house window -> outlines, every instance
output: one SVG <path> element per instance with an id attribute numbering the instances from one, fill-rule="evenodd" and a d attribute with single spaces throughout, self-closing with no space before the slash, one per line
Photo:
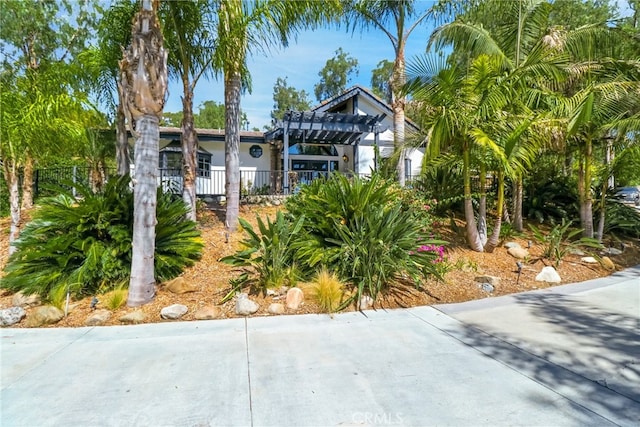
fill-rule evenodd
<path id="1" fill-rule="evenodd" d="M 254 145 L 250 147 L 249 151 L 250 155 L 254 158 L 258 158 L 262 156 L 263 152 L 263 148 L 257 145 Z"/>
<path id="2" fill-rule="evenodd" d="M 410 179 L 412 175 L 412 163 L 411 159 L 407 158 L 406 157 L 404 162 L 405 170 L 405 177 L 406 179 Z"/>
<path id="3" fill-rule="evenodd" d="M 162 176 L 182 176 L 182 155 L 180 152 L 164 151 L 160 153 L 159 164 L 160 169 L 162 169 Z"/>
<path id="4" fill-rule="evenodd" d="M 297 143 L 290 146 L 289 149 L 289 155 L 311 155 L 334 156 L 338 156 L 337 150 L 334 145 L 330 144 L 305 144 Z"/>
<path id="5" fill-rule="evenodd" d="M 198 159 L 197 176 L 199 177 L 210 178 L 211 174 L 211 155 L 207 154 L 198 154 Z"/>

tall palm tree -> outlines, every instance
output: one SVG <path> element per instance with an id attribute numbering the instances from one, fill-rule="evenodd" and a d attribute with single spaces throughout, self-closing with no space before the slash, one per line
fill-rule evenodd
<path id="1" fill-rule="evenodd" d="M 213 62 L 214 69 L 224 77 L 225 105 L 226 111 L 225 124 L 226 216 L 225 224 L 228 231 L 235 231 L 238 223 L 240 188 L 239 155 L 240 129 L 240 98 L 242 91 L 250 89 L 250 78 L 247 62 L 248 55 L 259 52 L 264 53 L 273 47 L 287 45 L 290 37 L 300 29 L 318 25 L 337 16 L 342 6 L 338 0 L 320 2 L 312 0 L 291 1 L 285 0 L 258 0 L 251 2 L 232 0 L 217 0 L 213 2 L 216 11 L 217 39 Z"/>
<path id="2" fill-rule="evenodd" d="M 183 105 L 181 127 L 181 140 L 183 163 L 183 199 L 189 210 L 189 219 L 196 221 L 196 189 L 198 140 L 194 125 L 193 102 L 195 88 L 201 77 L 206 77 L 213 72 L 212 65 L 214 50 L 214 35 L 212 19 L 213 13 L 210 2 L 203 0 L 192 0 L 190 1 L 174 1 L 164 2 L 159 13 L 164 24 L 166 45 L 169 53 L 168 60 L 169 72 L 180 79 L 183 91 L 182 100 Z"/>
<path id="3" fill-rule="evenodd" d="M 405 112 L 406 98 L 401 90 L 406 81 L 405 70 L 405 51 L 407 40 L 415 29 L 429 17 L 433 15 L 433 9 L 419 10 L 416 0 L 355 0 L 349 4 L 348 13 L 344 15 L 347 25 L 354 29 L 359 27 L 363 29 L 374 28 L 384 33 L 390 41 L 393 47 L 395 55 L 392 76 L 390 83 L 394 126 L 393 130 L 396 155 L 398 159 L 397 171 L 399 184 L 404 186 L 406 173 L 404 148 L 405 138 Z"/>
<path id="4" fill-rule="evenodd" d="M 164 49 L 162 33 L 157 16 L 158 1 L 143 0 L 141 9 L 134 18 L 131 43 L 120 62 L 121 76 L 118 88 L 129 123 L 133 128 L 132 133 L 136 136 L 135 151 L 134 203 L 134 218 L 132 248 L 132 265 L 127 305 L 138 306 L 151 301 L 155 294 L 154 262 L 158 164 L 159 160 L 159 122 L 165 102 L 167 86 L 167 55 Z"/>

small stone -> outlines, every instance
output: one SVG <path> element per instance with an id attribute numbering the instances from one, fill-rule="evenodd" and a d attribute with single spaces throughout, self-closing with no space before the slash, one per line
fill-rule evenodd
<path id="1" fill-rule="evenodd" d="M 529 255 L 528 251 L 526 249 L 519 247 L 512 247 L 507 250 L 508 254 L 518 259 L 524 259 L 528 257 Z"/>
<path id="2" fill-rule="evenodd" d="M 561 278 L 557 272 L 552 266 L 547 266 L 542 269 L 542 271 L 536 276 L 535 281 L 550 283 L 561 283 Z"/>
<path id="3" fill-rule="evenodd" d="M 266 291 L 266 295 L 269 296 L 273 297 L 278 295 L 278 292 L 276 290 L 272 289 L 267 289 Z"/>
<path id="4" fill-rule="evenodd" d="M 599 262 L 593 257 L 589 256 L 585 257 L 582 257 L 581 260 L 582 262 L 590 264 L 595 264 Z"/>
<path id="5" fill-rule="evenodd" d="M 188 309 L 185 305 L 179 304 L 174 304 L 169 306 L 162 308 L 160 314 L 161 318 L 169 320 L 175 320 L 180 318 L 187 313 Z"/>
<path id="6" fill-rule="evenodd" d="M 571 248 L 567 251 L 571 254 L 578 256 L 585 256 L 585 252 L 577 248 Z"/>
<path id="7" fill-rule="evenodd" d="M 182 277 L 178 277 L 169 281 L 164 284 L 165 289 L 173 293 L 177 294 L 181 294 L 198 291 L 197 287 Z"/>
<path id="8" fill-rule="evenodd" d="M 197 320 L 210 320 L 215 319 L 220 317 L 222 313 L 220 307 L 211 305 L 209 306 L 205 306 L 197 310 L 194 314 L 194 318 Z"/>
<path id="9" fill-rule="evenodd" d="M 485 283 L 487 282 L 483 283 L 478 283 L 481 288 L 484 292 L 491 293 L 495 290 L 495 287 L 489 283 Z"/>
<path id="10" fill-rule="evenodd" d="M 254 313 L 258 311 L 259 305 L 255 302 L 249 299 L 247 294 L 243 293 L 238 294 L 236 301 L 236 306 L 235 308 L 236 314 L 246 316 Z"/>
<path id="11" fill-rule="evenodd" d="M 41 304 L 41 297 L 37 294 L 25 295 L 21 290 L 13 296 L 12 301 L 12 306 L 20 307 L 37 306 Z"/>
<path id="12" fill-rule="evenodd" d="M 90 315 L 89 315 L 85 321 L 85 326 L 100 326 L 105 324 L 109 320 L 111 316 L 111 312 L 106 309 L 99 309 L 94 312 Z"/>
<path id="13" fill-rule="evenodd" d="M 369 309 L 373 307 L 374 302 L 373 298 L 367 295 L 363 295 L 360 299 L 360 310 L 365 310 Z"/>
<path id="14" fill-rule="evenodd" d="M 611 255 L 613 256 L 622 254 L 623 251 L 619 249 L 610 247 L 609 248 L 605 248 L 602 252 L 604 254 Z"/>
<path id="15" fill-rule="evenodd" d="M 52 306 L 42 306 L 37 308 L 27 316 L 26 323 L 26 327 L 38 327 L 49 324 L 54 324 L 60 321 L 64 316 L 64 312 L 56 307 Z"/>
<path id="16" fill-rule="evenodd" d="M 521 245 L 516 242 L 508 242 L 503 245 L 503 246 L 508 249 L 513 248 L 521 248 Z"/>
<path id="17" fill-rule="evenodd" d="M 140 310 L 136 310 L 136 311 L 129 313 L 128 313 L 124 315 L 119 318 L 119 321 L 126 324 L 135 324 L 144 323 L 146 319 L 144 312 Z"/>
<path id="18" fill-rule="evenodd" d="M 601 258 L 601 265 L 606 269 L 611 271 L 615 270 L 615 265 L 612 260 L 608 257 L 605 256 Z"/>
<path id="19" fill-rule="evenodd" d="M 21 307 L 12 307 L 0 310 L 0 326 L 10 326 L 19 323 L 26 315 L 26 311 Z"/>
<path id="20" fill-rule="evenodd" d="M 268 308 L 268 313 L 276 315 L 283 314 L 285 311 L 285 307 L 283 304 L 279 303 L 271 303 Z"/>
<path id="21" fill-rule="evenodd" d="M 285 303 L 286 301 L 286 307 L 293 310 L 297 310 L 302 303 L 304 299 L 304 293 L 300 288 L 294 287 L 287 291 L 286 298 Z"/>
<path id="22" fill-rule="evenodd" d="M 499 277 L 492 276 L 486 275 L 482 275 L 480 276 L 476 276 L 475 278 L 475 282 L 483 284 L 489 284 L 493 286 L 494 287 L 498 285 L 499 285 L 500 279 Z"/>

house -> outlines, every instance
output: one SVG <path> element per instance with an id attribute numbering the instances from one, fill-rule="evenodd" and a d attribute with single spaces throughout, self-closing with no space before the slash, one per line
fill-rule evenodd
<path id="1" fill-rule="evenodd" d="M 265 132 L 240 131 L 240 165 L 242 194 L 259 194 L 288 193 L 294 191 L 297 185 L 308 182 L 319 176 L 335 171 L 339 172 L 366 175 L 377 168 L 381 158 L 389 157 L 393 151 L 393 116 L 391 108 L 383 101 L 366 88 L 355 86 L 326 101 L 307 112 L 287 112 L 283 120 L 276 125 L 275 129 Z M 224 157 L 224 130 L 197 129 L 199 146 L 198 157 L 198 171 L 196 194 L 201 195 L 221 196 L 225 194 Z M 160 132 L 160 174 L 164 187 L 178 192 L 182 185 L 181 170 L 180 129 L 161 127 Z M 419 175 L 423 153 L 419 148 L 406 151 L 406 170 L 408 176 Z M 418 132 L 418 127 L 407 119 L 406 124 L 406 133 Z"/>

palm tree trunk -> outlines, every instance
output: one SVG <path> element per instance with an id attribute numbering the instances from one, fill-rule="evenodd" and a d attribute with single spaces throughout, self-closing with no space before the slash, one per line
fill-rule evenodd
<path id="1" fill-rule="evenodd" d="M 25 158 L 25 163 L 23 171 L 22 194 L 22 209 L 31 209 L 33 206 L 33 185 L 34 163 L 34 159 L 28 152 Z"/>
<path id="2" fill-rule="evenodd" d="M 15 253 L 16 249 L 12 244 L 18 237 L 19 233 L 21 217 L 19 190 L 17 166 L 15 162 L 5 158 L 3 162 L 4 175 L 9 191 L 9 199 L 11 223 L 9 237 L 9 255 Z"/>
<path id="3" fill-rule="evenodd" d="M 483 161 L 480 166 L 479 186 L 480 200 L 479 199 L 478 231 L 480 239 L 484 246 L 487 242 L 487 216 L 486 201 L 487 197 L 486 190 L 486 166 Z"/>
<path id="4" fill-rule="evenodd" d="M 596 237 L 599 242 L 602 242 L 603 237 L 606 217 L 606 194 L 608 187 L 608 180 L 603 178 L 603 182 L 601 188 L 600 210 L 599 215 L 599 220 L 597 232 Z"/>
<path id="5" fill-rule="evenodd" d="M 125 115 L 122 100 L 118 104 L 116 122 L 116 154 L 117 174 L 120 176 L 124 176 L 130 174 L 130 163 L 128 137 L 126 127 Z"/>
<path id="6" fill-rule="evenodd" d="M 503 215 L 504 197 L 504 176 L 503 172 L 499 170 L 498 173 L 498 178 L 496 218 L 493 231 L 484 248 L 485 252 L 492 253 L 497 246 L 499 242 L 502 220 Z"/>
<path id="7" fill-rule="evenodd" d="M 240 105 L 241 77 L 239 72 L 235 71 L 225 72 L 225 101 L 226 115 L 225 119 L 226 123 L 225 140 L 225 168 L 226 184 L 225 188 L 226 202 L 226 216 L 225 223 L 227 231 L 233 232 L 237 229 L 239 212 L 240 186 L 239 156 L 240 128 Z"/>
<path id="8" fill-rule="evenodd" d="M 582 228 L 584 229 L 583 236 L 588 237 L 593 237 L 593 216 L 592 205 L 591 182 L 592 172 L 591 174 L 592 155 L 593 157 L 592 148 L 592 140 L 590 136 L 586 138 L 584 165 L 585 163 L 584 174 L 584 206 L 580 206 L 584 213 Z"/>
<path id="9" fill-rule="evenodd" d="M 405 151 L 404 147 L 405 135 L 405 97 L 400 95 L 400 90 L 406 81 L 405 74 L 404 42 L 402 40 L 396 53 L 396 58 L 394 62 L 392 89 L 392 105 L 394 128 L 393 132 L 394 138 L 394 150 L 396 151 L 398 159 L 397 169 L 398 181 L 400 186 L 404 186 L 406 174 L 405 165 Z"/>
<path id="10" fill-rule="evenodd" d="M 483 252 L 483 245 L 479 235 L 475 218 L 472 201 L 471 192 L 470 163 L 470 155 L 467 143 L 464 143 L 463 152 L 463 169 L 464 191 L 464 206 L 466 225 L 467 236 L 468 242 L 472 250 L 479 252 Z"/>
<path id="11" fill-rule="evenodd" d="M 136 131 L 140 134 L 135 146 L 134 218 L 132 248 L 132 262 L 129 294 L 127 305 L 136 306 L 144 304 L 152 300 L 155 294 L 154 260 L 157 193 L 157 182 L 159 154 L 159 119 L 152 115 L 145 115 L 136 120 Z"/>
<path id="12" fill-rule="evenodd" d="M 523 232 L 523 180 L 522 175 L 518 174 L 514 183 L 513 190 L 513 212 L 514 220 L 513 218 L 514 229 L 519 232 Z"/>
<path id="13" fill-rule="evenodd" d="M 189 209 L 187 217 L 191 220 L 196 221 L 196 197 L 197 159 L 198 139 L 194 128 L 193 105 L 193 92 L 190 87 L 188 81 L 183 80 L 183 96 L 182 100 L 183 106 L 183 118 L 181 126 L 181 138 L 183 161 L 183 200 Z"/>

